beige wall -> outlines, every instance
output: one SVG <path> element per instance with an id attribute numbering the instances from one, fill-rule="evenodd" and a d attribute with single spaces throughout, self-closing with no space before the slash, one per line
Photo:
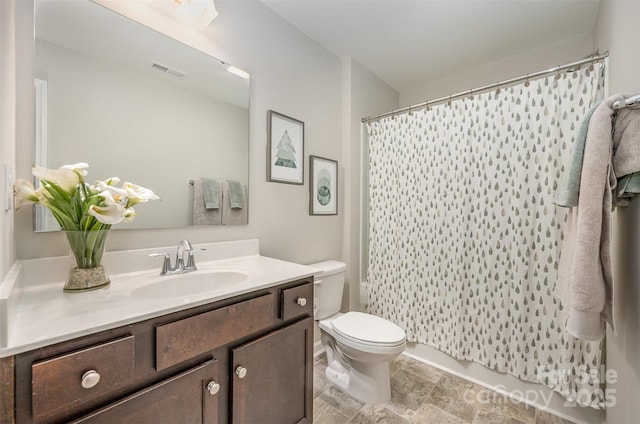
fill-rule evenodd
<path id="1" fill-rule="evenodd" d="M 224 2 L 217 4 L 219 15 L 209 27 L 187 25 L 175 16 L 159 9 L 160 2 L 120 2 L 107 0 L 102 2 L 137 20 L 251 73 L 250 162 L 250 207 L 249 225 L 225 228 L 195 228 L 156 230 L 118 230 L 111 235 L 108 249 L 114 250 L 171 245 L 186 237 L 194 243 L 252 238 L 260 238 L 262 254 L 302 263 L 342 257 L 342 240 L 344 216 L 344 179 L 340 185 L 342 195 L 338 216 L 308 216 L 308 155 L 318 155 L 342 161 L 342 61 L 289 25 L 258 1 Z M 305 122 L 305 186 L 266 183 L 266 115 L 269 108 Z M 31 213 L 26 209 L 17 211 L 15 229 L 18 258 L 64 255 L 67 249 L 61 234 L 34 234 L 31 229 Z M 19 94 L 24 99 L 23 114 L 18 120 L 24 125 L 17 139 L 18 177 L 29 178 L 32 159 L 33 122 L 31 93 L 28 87 L 32 80 L 28 65 L 20 75 Z M 21 33 L 32 34 L 28 15 L 18 23 Z M 2 147 L 11 150 L 12 138 L 7 138 Z"/>
<path id="2" fill-rule="evenodd" d="M 616 424 L 637 422 L 640 418 L 640 233 L 640 202 L 636 199 L 629 208 L 618 208 L 614 223 L 614 252 L 616 285 L 614 299 L 614 311 L 617 335 L 608 332 L 607 337 L 606 351 L 607 369 L 616 371 L 619 380 L 614 384 L 608 384 L 608 388 L 615 390 L 615 406 L 606 410 L 607 423 Z M 639 1 L 613 0 L 601 0 L 594 33 L 594 45 L 601 50 L 610 52 L 609 90 L 611 94 L 623 92 L 630 94 L 640 93 L 640 5 Z"/>
<path id="3" fill-rule="evenodd" d="M 407 90 L 400 92 L 400 106 L 403 107 L 412 105 L 464 91 L 506 80 L 533 72 L 545 70 L 560 65 L 578 60 L 582 58 L 593 51 L 593 33 L 586 33 L 508 57 L 473 68 L 461 70 L 449 76 L 430 81 Z"/>

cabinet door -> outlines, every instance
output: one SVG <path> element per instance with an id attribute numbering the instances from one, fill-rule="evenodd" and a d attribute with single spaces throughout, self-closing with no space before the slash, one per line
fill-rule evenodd
<path id="1" fill-rule="evenodd" d="M 307 318 L 240 346 L 232 350 L 232 402 L 231 421 L 235 424 L 288 424 L 312 422 L 313 342 L 313 318 Z"/>
<path id="2" fill-rule="evenodd" d="M 93 423 L 117 424 L 128 423 L 134 424 L 147 423 L 178 423 L 182 424 L 211 423 L 218 423 L 218 393 L 220 386 L 215 386 L 219 381 L 216 371 L 216 360 L 211 360 L 201 365 L 163 381 L 92 413 L 73 423 Z"/>

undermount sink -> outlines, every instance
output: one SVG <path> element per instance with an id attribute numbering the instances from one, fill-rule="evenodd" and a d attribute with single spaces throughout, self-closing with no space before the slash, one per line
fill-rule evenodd
<path id="1" fill-rule="evenodd" d="M 222 270 L 199 270 L 192 272 L 167 276 L 159 276 L 154 282 L 138 288 L 131 292 L 132 297 L 163 298 L 180 297 L 228 289 L 232 286 L 240 284 L 248 279 L 248 275 L 242 272 Z"/>

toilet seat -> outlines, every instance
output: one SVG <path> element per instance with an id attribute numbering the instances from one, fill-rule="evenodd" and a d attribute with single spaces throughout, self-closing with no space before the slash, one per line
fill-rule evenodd
<path id="1" fill-rule="evenodd" d="M 352 340 L 358 343 L 373 346 L 396 346 L 404 344 L 406 336 L 404 330 L 388 320 L 372 315 L 359 312 L 352 311 L 338 317 L 331 322 L 333 330 L 342 337 Z"/>

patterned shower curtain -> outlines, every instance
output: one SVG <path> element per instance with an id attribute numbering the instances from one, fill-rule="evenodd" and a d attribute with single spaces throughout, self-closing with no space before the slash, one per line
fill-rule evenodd
<path id="1" fill-rule="evenodd" d="M 370 312 L 395 322 L 406 330 L 408 341 L 428 344 L 458 359 L 479 362 L 489 368 L 550 387 L 572 401 L 598 408 L 604 405 L 599 376 L 603 347 L 601 343 L 579 341 L 565 332 L 562 307 L 553 295 L 567 211 L 552 204 L 554 189 L 564 169 L 577 129 L 586 112 L 604 97 L 604 64 L 593 67 L 556 75 L 371 122 L 367 126 L 369 145 L 369 200 L 368 305 Z"/>

